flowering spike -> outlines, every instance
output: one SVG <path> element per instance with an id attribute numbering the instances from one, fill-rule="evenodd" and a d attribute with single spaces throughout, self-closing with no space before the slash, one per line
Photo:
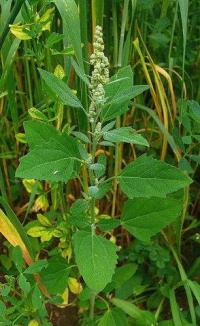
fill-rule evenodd
<path id="1" fill-rule="evenodd" d="M 109 81 L 109 68 L 108 70 L 109 64 L 108 59 L 104 54 L 103 49 L 104 51 L 104 46 L 102 28 L 101 26 L 96 26 L 96 30 L 94 43 L 93 45 L 94 47 L 94 51 L 90 58 L 90 64 L 94 67 L 91 78 L 90 89 L 91 102 L 89 110 L 89 120 L 92 124 L 93 123 L 98 109 L 105 103 L 105 92 L 103 86 L 105 84 Z"/>

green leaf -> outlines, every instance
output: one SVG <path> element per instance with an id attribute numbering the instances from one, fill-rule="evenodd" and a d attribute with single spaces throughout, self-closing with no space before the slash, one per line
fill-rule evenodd
<path id="1" fill-rule="evenodd" d="M 3 301 L 0 301 L 0 316 L 3 316 L 1 317 L 5 316 L 6 312 L 6 307 Z"/>
<path id="2" fill-rule="evenodd" d="M 74 95 L 73 95 L 72 91 L 63 80 L 60 79 L 53 74 L 41 69 L 39 69 L 40 74 L 42 78 L 43 79 L 53 95 L 54 99 L 58 100 L 64 105 L 66 105 L 74 107 L 82 107 L 82 105 L 78 98 Z"/>
<path id="3" fill-rule="evenodd" d="M 77 138 L 84 142 L 84 143 L 89 144 L 90 142 L 89 138 L 84 133 L 76 131 L 73 131 L 72 134 Z"/>
<path id="4" fill-rule="evenodd" d="M 84 83 L 88 86 L 90 85 L 88 84 L 90 84 L 88 79 L 81 67 L 77 64 L 75 60 L 72 58 L 71 61 L 76 73 Z"/>
<path id="5" fill-rule="evenodd" d="M 89 227 L 90 223 L 89 214 L 88 215 L 89 204 L 87 200 L 83 199 L 77 199 L 72 205 L 70 209 L 70 221 L 71 225 L 75 226 L 82 229 Z"/>
<path id="6" fill-rule="evenodd" d="M 100 320 L 98 324 L 98 326 L 128 326 L 128 324 L 126 316 L 120 309 L 116 308 L 107 311 Z"/>
<path id="7" fill-rule="evenodd" d="M 47 261 L 45 258 L 44 260 L 40 260 L 31 264 L 24 272 L 24 274 L 33 274 L 38 273 L 44 268 L 48 265 Z"/>
<path id="8" fill-rule="evenodd" d="M 114 271 L 117 260 L 116 250 L 116 246 L 108 240 L 100 236 L 84 231 L 78 231 L 74 236 L 74 243 L 75 257 L 80 273 L 82 276 L 88 287 L 97 292 L 99 292 L 104 289 L 106 285 L 110 282 Z"/>
<path id="9" fill-rule="evenodd" d="M 103 231 L 109 231 L 119 226 L 120 225 L 120 221 L 118 219 L 110 218 L 108 219 L 101 219 L 99 223 L 98 222 L 98 227 Z"/>
<path id="10" fill-rule="evenodd" d="M 174 325 L 179 326 L 183 326 L 180 316 L 180 309 L 177 303 L 174 290 L 172 289 L 170 289 L 169 294 L 171 310 L 173 319 Z"/>
<path id="11" fill-rule="evenodd" d="M 189 155 L 190 159 L 199 164 L 200 164 L 200 155 L 190 155 L 190 157 Z"/>
<path id="12" fill-rule="evenodd" d="M 22 272 L 22 268 L 24 264 L 24 260 L 23 257 L 22 252 L 19 246 L 17 246 L 13 248 L 12 253 L 12 258 L 15 264 L 18 271 L 21 272 Z"/>
<path id="13" fill-rule="evenodd" d="M 121 189 L 129 198 L 140 197 L 164 197 L 168 194 L 178 190 L 190 184 L 192 181 L 189 177 L 185 175 L 177 168 L 168 164 L 163 161 L 156 160 L 151 157 L 141 156 L 136 160 L 127 165 L 122 171 L 120 175 L 117 177 L 119 181 Z"/>
<path id="14" fill-rule="evenodd" d="M 41 143 L 47 142 L 52 138 L 56 138 L 60 133 L 57 129 L 50 125 L 49 124 L 38 121 L 33 120 L 29 120 L 24 122 L 24 126 L 26 139 L 30 147 L 33 148 L 38 145 L 41 145 Z"/>
<path id="15" fill-rule="evenodd" d="M 33 307 L 35 311 L 39 310 L 42 306 L 43 304 L 42 295 L 37 285 L 38 284 L 36 284 L 33 291 L 31 298 Z"/>
<path id="16" fill-rule="evenodd" d="M 181 201 L 171 198 L 149 198 L 151 199 L 143 198 L 134 198 L 136 199 L 129 200 L 125 203 L 122 214 L 122 225 L 132 234 L 137 238 L 142 241 L 149 241 L 151 237 L 157 233 L 176 219 L 179 215 L 181 213 L 182 203 Z"/>
<path id="17" fill-rule="evenodd" d="M 136 132 L 133 128 L 129 127 L 122 127 L 117 129 L 116 129 L 105 132 L 104 131 L 103 137 L 105 140 L 113 142 L 123 142 L 133 144 L 141 145 L 145 146 L 149 146 L 149 145 L 146 139 Z"/>
<path id="18" fill-rule="evenodd" d="M 95 185 L 94 188 L 96 188 L 96 189 L 93 194 L 94 198 L 99 199 L 103 198 L 107 193 L 111 190 L 112 184 L 111 182 L 107 182 L 105 183 L 99 184 L 97 188 Z M 90 188 L 92 188 L 91 186 Z"/>
<path id="19" fill-rule="evenodd" d="M 133 73 L 131 67 L 127 66 L 120 69 L 118 71 L 111 79 L 110 83 L 106 84 L 105 87 L 106 98 L 108 99 L 107 102 L 102 109 L 101 116 L 102 121 L 108 121 L 126 112 L 131 99 L 140 94 L 149 88 L 149 87 L 145 85 L 141 85 L 133 86 Z"/>
<path id="20" fill-rule="evenodd" d="M 188 115 L 189 113 L 189 115 L 195 122 L 200 123 L 200 107 L 199 103 L 193 100 L 188 100 L 187 103 L 189 110 Z"/>
<path id="21" fill-rule="evenodd" d="M 127 263 L 129 264 L 124 264 L 124 265 L 117 268 L 116 269 L 115 274 L 113 276 L 112 283 L 113 281 L 115 285 L 115 289 L 118 288 L 119 288 L 133 276 L 136 272 L 137 268 L 137 264 L 133 263 Z"/>
<path id="22" fill-rule="evenodd" d="M 16 173 L 16 177 L 29 179 L 48 180 L 46 181 L 56 182 L 61 181 L 66 182 L 73 176 L 79 165 L 77 162 L 80 158 L 79 150 L 78 145 L 75 139 L 65 134 L 57 135 L 57 137 L 51 139 L 47 142 L 37 146 L 25 156 L 21 158 L 19 167 L 17 169 Z"/>
<path id="23" fill-rule="evenodd" d="M 131 317 L 137 322 L 137 326 L 150 326 L 154 325 L 155 321 L 154 315 L 151 313 L 147 311 L 139 309 L 137 306 L 127 301 L 116 298 L 113 298 L 112 301 L 113 304 L 122 310 Z"/>
<path id="24" fill-rule="evenodd" d="M 69 265 L 68 265 L 66 260 L 60 256 L 56 256 L 49 259 L 47 268 L 42 270 L 40 274 L 42 282 L 45 286 L 50 294 L 56 294 L 54 295 L 62 294 L 67 286 L 67 282 L 69 273 Z"/>
<path id="25" fill-rule="evenodd" d="M 195 281 L 187 280 L 187 282 L 190 288 L 193 293 L 193 294 L 195 297 L 199 305 L 200 305 L 200 287 L 199 283 L 198 283 Z"/>
<path id="26" fill-rule="evenodd" d="M 21 273 L 19 277 L 18 282 L 19 286 L 26 295 L 28 294 L 31 288 L 30 283 L 26 280 L 25 276 Z"/>
<path id="27" fill-rule="evenodd" d="M 29 109 L 28 112 L 31 117 L 31 118 L 44 121 L 48 121 L 48 119 L 46 115 L 41 111 L 33 107 Z"/>

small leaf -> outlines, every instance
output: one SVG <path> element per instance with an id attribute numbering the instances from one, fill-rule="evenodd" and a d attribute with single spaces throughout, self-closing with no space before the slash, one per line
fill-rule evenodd
<path id="1" fill-rule="evenodd" d="M 52 225 L 49 219 L 45 215 L 41 214 L 37 214 L 37 218 L 41 225 L 45 226 L 49 227 L 47 226 L 52 226 Z"/>
<path id="2" fill-rule="evenodd" d="M 183 174 L 181 170 L 162 161 L 156 160 L 151 157 L 141 156 L 136 160 L 127 165 L 122 171 L 118 178 L 122 190 L 129 198 L 140 197 L 166 197 L 167 194 L 174 192 L 190 184 L 192 181 L 189 177 Z"/>
<path id="3" fill-rule="evenodd" d="M 23 133 L 19 133 L 15 134 L 15 137 L 18 142 L 26 144 L 27 142 L 26 137 L 25 139 L 25 134 Z"/>
<path id="4" fill-rule="evenodd" d="M 19 278 L 18 282 L 19 286 L 26 295 L 30 292 L 31 287 L 29 282 L 26 280 L 25 276 L 21 273 L 19 277 Z"/>
<path id="5" fill-rule="evenodd" d="M 65 82 L 58 78 L 53 74 L 41 69 L 39 69 L 40 74 L 42 78 L 43 79 L 53 95 L 53 96 L 55 100 L 59 100 L 62 104 L 74 107 L 82 107 L 82 105 L 78 98 L 73 94 L 71 89 L 69 88 Z"/>
<path id="6" fill-rule="evenodd" d="M 14 25 L 9 25 L 10 29 L 10 31 L 13 35 L 20 40 L 29 40 L 32 38 L 27 32 L 26 34 L 26 30 L 31 31 L 28 29 L 29 25 L 28 24 L 26 25 L 12 24 Z"/>
<path id="7" fill-rule="evenodd" d="M 75 258 L 81 275 L 88 286 L 95 291 L 99 292 L 104 289 L 106 285 L 110 282 L 114 271 L 117 260 L 116 250 L 116 246 L 108 240 L 100 236 L 95 235 L 85 231 L 78 231 L 74 236 L 74 241 Z"/>
<path id="8" fill-rule="evenodd" d="M 33 179 L 23 179 L 22 182 L 24 186 L 25 187 L 27 192 L 30 193 L 35 192 L 37 194 L 41 193 L 42 189 L 42 187 L 41 183 Z"/>
<path id="9" fill-rule="evenodd" d="M 120 127 L 122 128 L 115 129 L 110 131 L 104 132 L 103 137 L 106 141 L 117 142 L 123 142 L 127 143 L 140 145 L 145 146 L 149 146 L 149 145 L 146 139 L 136 132 L 133 128 L 129 127 Z"/>
<path id="10" fill-rule="evenodd" d="M 41 237 L 44 232 L 46 232 L 46 228 L 42 226 L 37 226 L 30 228 L 27 232 L 28 235 L 32 237 Z"/>
<path id="11" fill-rule="evenodd" d="M 76 62 L 72 57 L 71 61 L 76 73 L 85 84 L 89 86 L 89 81 L 87 77 L 82 69 Z"/>
<path id="12" fill-rule="evenodd" d="M 38 284 L 36 284 L 33 291 L 31 299 L 32 299 L 32 304 L 35 311 L 39 310 L 42 306 L 43 304 L 42 295 L 37 285 Z"/>
<path id="13" fill-rule="evenodd" d="M 13 248 L 12 254 L 12 258 L 19 272 L 22 272 L 22 268 L 24 263 L 24 258 L 23 260 L 22 252 L 19 246 L 17 246 Z"/>
<path id="14" fill-rule="evenodd" d="M 120 225 L 120 221 L 117 219 L 109 218 L 111 219 L 101 219 L 99 223 L 98 222 L 98 227 L 103 231 L 109 231 L 113 229 L 118 227 Z"/>
<path id="15" fill-rule="evenodd" d="M 151 199 L 143 198 L 134 198 L 136 199 L 129 200 L 125 203 L 122 214 L 122 225 L 132 234 L 137 238 L 142 241 L 149 241 L 151 236 L 155 235 L 157 233 L 162 229 L 174 221 L 178 217 L 181 212 L 182 206 L 182 202 L 178 200 L 171 198 L 149 198 Z"/>
<path id="16" fill-rule="evenodd" d="M 48 119 L 44 113 L 37 109 L 33 107 L 29 109 L 28 112 L 31 117 L 31 118 L 44 121 L 48 121 Z"/>
<path id="17" fill-rule="evenodd" d="M 84 143 L 89 144 L 90 142 L 89 138 L 84 134 L 82 132 L 74 131 L 71 133 L 77 138 L 83 141 Z"/>
<path id="18" fill-rule="evenodd" d="M 46 267 L 47 265 L 48 264 L 46 259 L 42 260 L 40 260 L 31 264 L 24 272 L 24 274 L 32 274 L 39 273 L 42 269 Z"/>

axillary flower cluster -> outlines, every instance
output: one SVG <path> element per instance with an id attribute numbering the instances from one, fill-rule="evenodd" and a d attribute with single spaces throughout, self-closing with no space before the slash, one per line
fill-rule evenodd
<path id="1" fill-rule="evenodd" d="M 88 115 L 90 124 L 93 124 L 97 119 L 101 109 L 101 107 L 106 101 L 104 88 L 103 87 L 104 84 L 108 83 L 109 79 L 109 63 L 108 59 L 104 54 L 104 46 L 102 28 L 101 26 L 96 26 L 96 30 L 94 44 L 93 42 L 94 51 L 90 58 L 90 64 L 94 67 L 91 78 L 90 85 L 90 92 L 91 102 Z"/>

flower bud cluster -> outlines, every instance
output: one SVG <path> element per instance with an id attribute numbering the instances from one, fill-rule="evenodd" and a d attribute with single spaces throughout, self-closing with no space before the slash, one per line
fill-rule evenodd
<path id="1" fill-rule="evenodd" d="M 107 57 L 106 58 L 103 51 L 104 49 L 102 27 L 98 26 L 96 26 L 96 31 L 94 45 L 93 43 L 94 49 L 94 53 L 91 55 L 90 60 L 90 64 L 94 66 L 94 67 L 91 78 L 90 89 L 91 102 L 89 110 L 89 120 L 92 124 L 94 121 L 94 119 L 97 113 L 97 109 L 102 106 L 105 102 L 105 92 L 103 86 L 105 84 L 109 81 L 109 68 L 108 70 L 109 63 Z"/>
<path id="2" fill-rule="evenodd" d="M 97 138 L 100 136 L 101 136 L 102 126 L 101 122 L 98 122 L 96 125 L 96 127 L 94 133 Z"/>

